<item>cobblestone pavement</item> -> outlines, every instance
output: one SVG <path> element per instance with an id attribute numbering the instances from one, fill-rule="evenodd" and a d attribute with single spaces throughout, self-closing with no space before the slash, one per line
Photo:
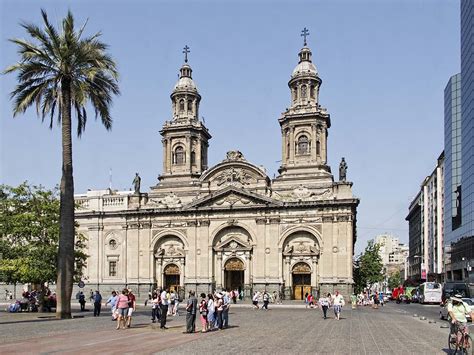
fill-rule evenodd
<path id="1" fill-rule="evenodd" d="M 135 318 L 134 328 L 116 331 L 114 325 L 109 319 L 109 313 L 97 319 L 86 313 L 84 318 L 62 321 L 38 319 L 36 315 L 11 314 L 0 313 L 0 353 L 97 353 L 110 354 L 127 352 L 148 354 L 160 352 L 167 354 L 197 353 L 228 354 L 268 353 L 285 354 L 293 353 L 372 354 L 398 354 L 402 353 L 445 354 L 449 329 L 439 327 L 447 322 L 428 323 L 428 320 L 421 320 L 405 312 L 397 304 L 390 304 L 381 309 L 375 310 L 365 307 L 355 310 L 345 307 L 341 320 L 322 319 L 320 310 L 295 308 L 280 308 L 274 307 L 268 311 L 254 310 L 247 308 L 232 308 L 230 318 L 231 329 L 203 334 L 184 334 L 184 316 L 174 317 L 168 324 L 171 328 L 164 331 L 150 325 L 150 319 L 147 311 L 140 311 Z"/>

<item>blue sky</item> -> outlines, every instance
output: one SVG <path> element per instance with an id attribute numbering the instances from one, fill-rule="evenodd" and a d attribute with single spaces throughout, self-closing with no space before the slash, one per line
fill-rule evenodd
<path id="1" fill-rule="evenodd" d="M 164 121 L 171 118 L 170 94 L 183 61 L 182 48 L 187 44 L 191 49 L 189 61 L 202 98 L 200 111 L 213 137 L 210 142 L 209 157 L 211 166 L 221 161 L 228 150 L 239 149 L 250 162 L 267 167 L 269 177 L 277 173 L 281 152 L 280 131 L 277 119 L 291 101 L 287 83 L 298 58 L 297 54 L 302 45 L 301 29 L 306 26 L 310 31 L 308 42 L 322 80 L 320 102 L 331 114 L 332 125 L 328 140 L 329 162 L 335 174 L 341 157 L 345 156 L 349 166 L 348 179 L 354 182 L 354 194 L 361 199 L 358 214 L 358 241 L 355 249 L 359 252 L 376 233 L 391 232 L 408 243 L 408 230 L 405 218 L 410 200 L 415 196 L 424 177 L 431 173 L 443 148 L 443 90 L 450 76 L 460 71 L 459 1 L 418 1 L 249 1 L 48 1 L 2 0 L 0 4 L 0 67 L 4 68 L 17 60 L 16 48 L 6 39 L 26 36 L 18 24 L 22 21 L 41 23 L 40 8 L 46 9 L 52 21 L 57 24 L 70 8 L 80 24 L 88 18 L 87 33 L 100 31 L 119 67 L 121 95 L 114 100 L 113 111 L 114 124 L 111 133 L 91 119 L 82 138 L 73 140 L 75 193 L 108 187 L 110 167 L 113 172 L 113 188 L 130 189 L 135 172 L 140 172 L 143 187 L 155 185 L 162 168 L 162 149 L 159 131 Z M 59 183 L 61 174 L 60 131 L 56 125 L 51 132 L 36 116 L 35 109 L 13 119 L 8 94 L 15 86 L 15 76 L 1 76 L 0 87 L 0 182 L 15 185 L 25 180 L 50 187 Z"/>

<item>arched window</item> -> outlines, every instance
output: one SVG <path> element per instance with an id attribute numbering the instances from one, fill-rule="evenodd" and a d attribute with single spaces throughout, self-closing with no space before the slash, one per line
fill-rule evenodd
<path id="1" fill-rule="evenodd" d="M 179 111 L 182 112 L 184 111 L 184 99 L 181 99 L 179 103 Z"/>
<path id="2" fill-rule="evenodd" d="M 317 141 L 316 144 L 316 154 L 319 155 L 321 154 L 320 147 L 320 141 Z"/>
<path id="3" fill-rule="evenodd" d="M 307 96 L 307 89 L 306 85 L 302 85 L 301 90 L 301 96 L 304 100 Z"/>
<path id="4" fill-rule="evenodd" d="M 302 135 L 298 138 L 297 145 L 297 154 L 308 154 L 309 150 L 309 141 L 306 135 Z"/>
<path id="5" fill-rule="evenodd" d="M 184 149 L 182 146 L 178 146 L 175 150 L 174 157 L 174 163 L 177 165 L 181 165 L 185 163 L 185 160 Z"/>
<path id="6" fill-rule="evenodd" d="M 194 151 L 192 151 L 191 154 L 191 163 L 192 165 L 196 165 L 196 155 Z"/>
<path id="7" fill-rule="evenodd" d="M 293 98 L 293 102 L 296 102 L 297 100 L 297 90 L 295 87 L 292 91 Z"/>
<path id="8" fill-rule="evenodd" d="M 315 96 L 315 89 L 314 85 L 311 85 L 310 88 L 310 96 L 313 100 Z"/>
<path id="9" fill-rule="evenodd" d="M 187 109 L 187 110 L 190 114 L 193 110 L 193 102 L 192 100 L 188 100 Z"/>

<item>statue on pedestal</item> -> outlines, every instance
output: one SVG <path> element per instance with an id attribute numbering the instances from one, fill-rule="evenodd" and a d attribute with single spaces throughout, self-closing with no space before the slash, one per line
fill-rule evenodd
<path id="1" fill-rule="evenodd" d="M 132 183 L 133 183 L 134 187 L 134 193 L 136 194 L 140 194 L 140 189 L 141 179 L 138 173 L 136 173 L 135 177 Z"/>
<path id="2" fill-rule="evenodd" d="M 347 169 L 348 167 L 344 157 L 343 156 L 339 167 L 339 181 L 346 181 L 346 177 Z"/>

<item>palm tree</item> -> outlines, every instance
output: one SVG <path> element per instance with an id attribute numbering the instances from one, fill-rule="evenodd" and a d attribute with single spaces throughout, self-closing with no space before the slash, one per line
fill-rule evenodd
<path id="1" fill-rule="evenodd" d="M 71 300 L 74 277 L 74 257 L 75 235 L 74 212 L 74 187 L 73 178 L 71 121 L 73 111 L 77 120 L 77 136 L 81 136 L 85 129 L 87 118 L 86 105 L 90 103 L 95 112 L 95 118 L 99 117 L 106 129 L 111 129 L 112 121 L 110 110 L 113 95 L 119 95 L 118 76 L 115 62 L 106 52 L 108 46 L 99 40 L 100 32 L 88 37 L 82 37 L 86 22 L 80 29 L 75 29 L 73 16 L 70 10 L 62 22 L 61 28 L 57 29 L 51 24 L 45 11 L 41 10 L 44 28 L 28 23 L 21 24 L 33 41 L 18 39 L 9 40 L 17 45 L 20 59 L 17 63 L 7 68 L 4 73 L 17 72 L 18 84 L 10 96 L 13 101 L 13 116 L 24 112 L 33 105 L 43 122 L 48 117 L 50 129 L 55 119 L 61 125 L 62 141 L 62 176 L 60 186 L 60 236 L 58 256 L 57 293 L 58 304 L 56 314 L 57 318 L 71 318 Z"/>

